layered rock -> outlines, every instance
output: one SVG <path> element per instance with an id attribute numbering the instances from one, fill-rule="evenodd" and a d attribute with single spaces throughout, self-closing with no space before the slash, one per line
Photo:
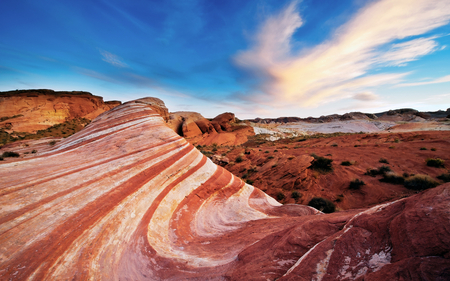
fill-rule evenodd
<path id="1" fill-rule="evenodd" d="M 408 276 L 432 279 L 444 278 L 449 274 L 450 216 L 448 211 L 450 184 L 399 201 L 365 210 L 355 210 L 325 215 L 310 207 L 298 205 L 281 205 L 258 189 L 246 184 L 224 169 L 214 164 L 166 125 L 155 103 L 150 100 L 142 99 L 122 105 L 102 114 L 83 130 L 57 144 L 50 150 L 38 153 L 36 157 L 9 161 L 0 165 L 0 279 L 19 280 L 272 280 L 350 280 L 360 278 L 370 280 L 393 279 Z"/>
<path id="2" fill-rule="evenodd" d="M 170 128 L 193 144 L 200 145 L 210 145 L 214 144 L 219 145 L 239 145 L 246 142 L 248 136 L 254 135 L 253 129 L 249 126 L 245 124 L 237 125 L 235 124 L 236 120 L 233 113 L 224 113 L 219 115 L 210 121 L 202 116 L 201 114 L 194 112 L 175 112 L 170 114 L 169 119 L 167 123 Z"/>
<path id="3" fill-rule="evenodd" d="M 15 131 L 32 133 L 75 118 L 86 118 L 92 120 L 100 114 L 122 103 L 119 101 L 104 102 L 102 97 L 96 96 L 86 92 L 58 92 L 50 90 L 22 90 L 18 91 L 0 92 L 0 112 L 2 120 L 0 123 L 0 128 L 5 129 L 10 132 Z"/>

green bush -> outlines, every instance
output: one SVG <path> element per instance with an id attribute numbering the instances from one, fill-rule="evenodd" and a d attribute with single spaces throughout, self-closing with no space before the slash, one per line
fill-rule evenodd
<path id="1" fill-rule="evenodd" d="M 448 174 L 442 174 L 437 177 L 439 179 L 445 182 L 450 182 L 450 173 L 446 173 Z"/>
<path id="2" fill-rule="evenodd" d="M 252 185 L 253 185 L 254 181 L 250 179 L 247 179 L 246 182 L 247 184 Z"/>
<path id="3" fill-rule="evenodd" d="M 349 185 L 349 189 L 354 190 L 359 190 L 363 184 L 364 186 L 365 184 L 362 180 L 356 179 L 354 180 L 352 180 Z"/>
<path id="4" fill-rule="evenodd" d="M 280 201 L 284 199 L 285 199 L 285 195 L 281 192 L 278 192 L 276 196 L 278 201 Z"/>
<path id="5" fill-rule="evenodd" d="M 429 158 L 425 160 L 427 161 L 426 162 L 427 166 L 434 167 L 444 167 L 444 163 L 445 161 L 439 158 Z"/>
<path id="6" fill-rule="evenodd" d="M 35 149 L 30 152 L 34 154 L 37 153 L 37 149 L 36 151 Z"/>
<path id="7" fill-rule="evenodd" d="M 342 161 L 341 164 L 343 166 L 350 166 L 353 164 L 349 161 Z"/>
<path id="8" fill-rule="evenodd" d="M 431 151 L 436 151 L 436 148 L 431 148 Z"/>
<path id="9" fill-rule="evenodd" d="M 49 142 L 49 145 L 52 146 L 56 144 L 56 141 L 53 141 Z"/>
<path id="10" fill-rule="evenodd" d="M 439 182 L 438 182 L 429 176 L 428 175 L 424 175 L 418 174 L 419 175 L 412 176 L 405 180 L 404 185 L 406 188 L 414 190 L 423 190 L 431 188 L 433 188 L 439 185 Z"/>
<path id="11" fill-rule="evenodd" d="M 315 197 L 309 201 L 308 206 L 310 206 L 317 209 L 318 210 L 323 212 L 324 213 L 331 213 L 335 212 L 335 207 L 334 203 L 327 199 L 319 197 Z"/>
<path id="12" fill-rule="evenodd" d="M 291 195 L 291 196 L 293 199 L 297 199 L 301 197 L 302 195 L 301 193 L 297 191 L 293 191 Z"/>
<path id="13" fill-rule="evenodd" d="M 3 153 L 2 156 L 3 158 L 12 157 L 18 157 L 20 156 L 19 153 L 10 151 L 7 151 Z"/>
<path id="14" fill-rule="evenodd" d="M 384 158 L 380 158 L 379 161 L 381 163 L 389 164 L 388 160 Z"/>
<path id="15" fill-rule="evenodd" d="M 241 163 L 243 160 L 242 156 L 239 155 L 235 160 L 236 163 Z"/>
<path id="16" fill-rule="evenodd" d="M 425 147 L 421 147 L 420 150 L 427 150 L 427 148 Z"/>
<path id="17" fill-rule="evenodd" d="M 365 174 L 366 175 L 368 175 L 374 177 L 377 175 L 382 175 L 386 173 L 391 171 L 390 167 L 388 166 L 383 165 L 377 169 L 371 169 L 369 168 Z"/>
<path id="18" fill-rule="evenodd" d="M 404 184 L 405 180 L 405 178 L 404 177 L 392 172 L 389 172 L 384 174 L 382 179 L 379 180 L 382 182 L 384 182 L 394 184 Z"/>
<path id="19" fill-rule="evenodd" d="M 312 169 L 320 172 L 325 173 L 333 171 L 333 168 L 331 162 L 332 164 L 333 160 L 328 158 L 323 157 L 312 154 L 311 156 L 315 157 L 310 167 L 308 167 Z"/>

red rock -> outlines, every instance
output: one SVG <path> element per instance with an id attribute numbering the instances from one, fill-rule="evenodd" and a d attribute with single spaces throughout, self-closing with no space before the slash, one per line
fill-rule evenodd
<path id="1" fill-rule="evenodd" d="M 291 280 L 394 279 L 406 276 L 445 280 L 449 273 L 450 201 L 450 183 L 398 201 L 364 210 L 352 210 L 325 215 L 310 207 L 295 204 L 281 205 L 261 191 L 247 184 L 212 162 L 167 126 L 154 102 L 149 99 L 126 103 L 100 115 L 84 129 L 34 157 L 9 160 L 0 164 L 0 280 L 7 280 L 212 280 Z"/>
<path id="2" fill-rule="evenodd" d="M 103 98 L 86 92 L 57 92 L 50 90 L 22 90 L 18 91 L 0 92 L 0 117 L 8 117 L 19 116 L 17 117 L 0 122 L 0 128 L 5 128 L 9 131 L 28 132 L 32 133 L 75 118 L 82 118 L 93 119 L 102 113 L 121 104 L 120 101 L 103 102 Z"/>

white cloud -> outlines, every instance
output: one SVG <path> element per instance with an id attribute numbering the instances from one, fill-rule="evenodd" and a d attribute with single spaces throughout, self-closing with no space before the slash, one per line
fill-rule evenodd
<path id="1" fill-rule="evenodd" d="M 437 50 L 437 44 L 432 37 L 416 39 L 394 45 L 387 51 L 380 50 L 395 41 L 423 34 L 433 29 L 448 23 L 450 19 L 450 0 L 381 0 L 370 4 L 363 8 L 350 20 L 336 31 L 331 39 L 309 50 L 293 55 L 291 47 L 292 34 L 301 26 L 302 20 L 296 11 L 296 1 L 277 15 L 271 17 L 264 23 L 255 37 L 254 45 L 248 50 L 238 53 L 234 58 L 236 65 L 247 70 L 260 79 L 258 84 L 262 97 L 252 97 L 256 101 L 266 100 L 268 105 L 275 106 L 275 103 L 296 104 L 303 106 L 313 106 L 338 99 L 351 97 L 356 93 L 366 91 L 373 87 L 381 85 L 398 83 L 408 73 L 367 75 L 368 71 L 384 63 L 400 65 Z"/>
<path id="2" fill-rule="evenodd" d="M 101 59 L 104 61 L 114 66 L 123 68 L 129 66 L 121 60 L 118 56 L 106 51 L 100 50 L 100 52 L 103 58 Z"/>
<path id="3" fill-rule="evenodd" d="M 396 85 L 395 87 L 402 87 L 419 86 L 423 85 L 434 84 L 450 82 L 450 75 L 446 75 L 448 76 L 440 77 L 440 78 L 428 81 L 412 83 L 404 83 Z"/>
<path id="4" fill-rule="evenodd" d="M 430 38 L 421 38 L 413 40 L 408 41 L 403 43 L 393 45 L 390 50 L 381 56 L 381 60 L 385 61 L 388 65 L 401 66 L 410 61 L 416 60 L 420 57 L 426 55 L 435 51 L 438 49 L 438 43 L 432 39 L 437 37 L 432 37 Z"/>

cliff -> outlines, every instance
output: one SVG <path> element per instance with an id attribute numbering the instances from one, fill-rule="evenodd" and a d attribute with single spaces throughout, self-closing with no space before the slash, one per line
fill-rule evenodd
<path id="1" fill-rule="evenodd" d="M 0 128 L 10 132 L 24 132 L 33 133 L 38 130 L 42 130 L 57 124 L 77 118 L 86 118 L 91 120 L 104 112 L 121 104 L 121 101 L 114 101 L 104 102 L 102 97 L 95 96 L 87 92 L 59 92 L 51 90 L 21 90 L 17 91 L 0 92 Z"/>

